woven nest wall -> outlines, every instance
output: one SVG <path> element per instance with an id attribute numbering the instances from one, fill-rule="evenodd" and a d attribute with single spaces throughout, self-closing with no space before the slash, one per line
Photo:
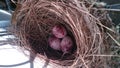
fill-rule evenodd
<path id="1" fill-rule="evenodd" d="M 107 64 L 108 60 L 110 60 L 105 57 L 95 56 L 96 55 L 107 54 L 109 50 L 109 43 L 107 42 L 111 41 L 107 38 L 106 37 L 107 34 L 106 33 L 107 31 L 111 32 L 110 31 L 106 25 L 110 26 L 111 28 L 110 21 L 107 20 L 107 17 L 105 11 L 101 11 L 93 10 L 89 7 L 93 4 L 91 4 L 84 0 L 24 0 L 22 1 L 18 2 L 16 10 L 13 15 L 13 19 L 12 21 L 14 28 L 15 35 L 18 39 L 18 43 L 20 46 L 21 47 L 30 51 L 31 52 L 36 53 L 40 55 L 39 58 L 46 59 L 46 56 L 48 60 L 49 58 L 51 64 L 57 64 L 63 67 L 67 66 L 75 68 L 105 68 L 105 64 Z M 73 46 L 70 53 L 69 54 L 65 54 L 62 58 L 63 52 L 52 49 L 49 45 L 47 39 L 48 41 L 48 37 L 52 35 L 51 34 L 52 28 L 56 25 L 60 25 L 64 26 L 68 34 L 67 35 L 71 37 L 74 45 Z"/>

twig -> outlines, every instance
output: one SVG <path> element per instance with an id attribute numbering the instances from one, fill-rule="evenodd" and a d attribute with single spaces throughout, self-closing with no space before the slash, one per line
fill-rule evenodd
<path id="1" fill-rule="evenodd" d="M 113 35 L 111 35 L 108 33 L 107 33 L 113 40 L 119 47 L 120 45 L 120 44 L 116 39 L 111 36 Z"/>

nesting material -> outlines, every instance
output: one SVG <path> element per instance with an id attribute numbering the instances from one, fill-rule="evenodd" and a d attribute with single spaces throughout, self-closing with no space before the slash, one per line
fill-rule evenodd
<path id="1" fill-rule="evenodd" d="M 101 12 L 96 10 L 92 10 L 92 7 L 90 3 L 85 0 L 26 0 L 20 1 L 18 0 L 18 6 L 16 9 L 16 10 L 13 15 L 13 19 L 12 22 L 15 29 L 15 35 L 18 39 L 19 44 L 20 42 L 20 47 L 36 53 L 42 56 L 43 56 L 42 60 L 43 59 L 47 57 L 50 61 L 49 63 L 54 65 L 55 64 L 62 66 L 60 67 L 67 66 L 75 68 L 101 68 L 101 67 L 105 68 L 104 66 L 108 61 L 109 60 L 105 58 L 107 57 L 93 56 L 96 55 L 107 54 L 109 46 L 108 40 L 106 32 L 109 31 L 109 30 L 106 25 L 112 23 L 109 21 L 107 21 L 106 13 L 100 15 Z M 61 46 L 59 46 L 55 49 L 50 46 L 48 39 L 53 36 L 58 38 L 54 45 L 64 44 L 64 41 L 62 41 L 66 36 L 70 38 L 72 39 L 68 41 L 71 42 L 72 40 L 71 46 L 68 52 L 64 53 L 65 50 L 60 50 Z M 63 28 L 64 35 L 63 36 L 59 34 L 56 35 L 54 28 L 57 25 L 61 25 Z M 105 24 L 104 26 L 102 25 Z M 59 35 L 61 36 L 56 36 Z M 41 58 L 40 56 L 38 57 Z M 104 20 L 103 18 L 104 16 Z"/>

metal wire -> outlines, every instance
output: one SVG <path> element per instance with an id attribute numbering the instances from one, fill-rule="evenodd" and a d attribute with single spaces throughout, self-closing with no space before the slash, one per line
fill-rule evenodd
<path id="1" fill-rule="evenodd" d="M 26 64 L 30 62 L 30 60 L 20 63 L 11 65 L 0 65 L 0 67 L 14 67 Z"/>

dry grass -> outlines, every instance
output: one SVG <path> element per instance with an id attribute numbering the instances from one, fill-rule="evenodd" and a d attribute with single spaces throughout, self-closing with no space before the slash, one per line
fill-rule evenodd
<path id="1" fill-rule="evenodd" d="M 96 9 L 92 9 L 92 5 L 94 5 L 89 2 L 85 0 L 24 0 L 19 2 L 19 0 L 18 1 L 18 6 L 16 9 L 16 10 L 13 15 L 12 22 L 15 29 L 14 32 L 15 35 L 18 39 L 18 43 L 21 47 L 30 51 L 30 52 L 37 53 L 39 58 L 46 59 L 46 58 L 49 59 L 49 65 L 58 65 L 62 68 L 62 67 L 77 68 L 110 68 L 110 63 L 111 57 L 120 57 L 117 55 L 112 55 L 110 52 L 110 47 L 115 44 L 113 41 L 113 39 L 116 43 L 115 38 L 115 34 L 114 36 L 112 35 L 116 33 L 115 32 L 112 28 L 113 27 L 110 20 L 107 18 L 107 14 L 106 11 L 101 11 Z M 51 49 L 50 48 L 48 45 L 47 40 L 49 35 L 51 35 L 51 28 L 57 24 L 62 24 L 67 30 L 69 34 L 73 39 L 74 43 L 74 47 L 72 53 L 72 54 L 64 56 L 63 60 L 62 58 L 61 60 L 62 53 Z M 119 45 L 118 41 L 117 44 Z M 54 55 L 53 53 L 54 51 Z"/>

